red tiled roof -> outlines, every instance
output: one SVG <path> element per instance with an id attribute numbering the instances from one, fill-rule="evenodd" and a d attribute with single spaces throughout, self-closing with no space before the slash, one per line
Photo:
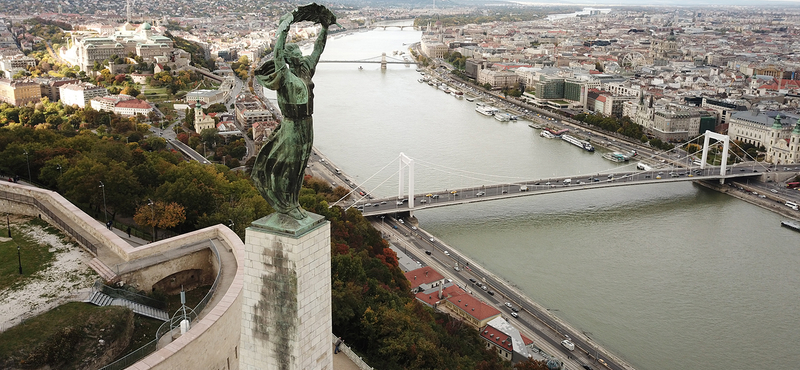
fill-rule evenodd
<path id="1" fill-rule="evenodd" d="M 438 298 L 438 289 L 436 292 L 432 292 L 428 294 L 421 292 L 416 294 L 415 297 L 420 300 L 432 306 L 433 306 L 442 300 Z M 442 295 L 443 299 L 447 298 L 461 295 L 466 293 L 464 290 L 455 285 L 452 285 L 447 287 L 442 290 Z"/>
<path id="2" fill-rule="evenodd" d="M 500 311 L 482 302 L 470 295 L 466 294 L 452 297 L 447 300 L 466 313 L 480 321 L 500 314 Z"/>
<path id="3" fill-rule="evenodd" d="M 509 336 L 503 333 L 491 326 L 487 326 L 480 332 L 480 336 L 496 345 L 505 349 L 508 351 L 513 351 L 513 346 L 512 341 Z"/>
<path id="4" fill-rule="evenodd" d="M 121 101 L 115 105 L 118 108 L 126 108 L 145 109 L 149 109 L 151 108 L 150 104 L 145 101 L 137 99 L 133 99 L 129 100 Z"/>
<path id="5" fill-rule="evenodd" d="M 417 287 L 423 284 L 429 284 L 436 281 L 443 279 L 443 276 L 435 270 L 429 266 L 426 266 L 419 269 L 413 270 L 406 273 L 405 274 L 406 277 L 411 283 L 412 288 Z"/>

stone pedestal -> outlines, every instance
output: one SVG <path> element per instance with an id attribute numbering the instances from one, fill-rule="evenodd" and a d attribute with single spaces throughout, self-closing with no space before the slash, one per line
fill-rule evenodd
<path id="1" fill-rule="evenodd" d="M 331 290 L 330 224 L 321 216 L 309 213 L 309 217 L 302 221 L 298 221 L 286 215 L 274 213 L 252 223 L 246 230 L 245 245 L 245 273 L 242 312 L 239 368 L 245 370 L 316 370 L 333 370 L 331 335 L 332 331 Z"/>

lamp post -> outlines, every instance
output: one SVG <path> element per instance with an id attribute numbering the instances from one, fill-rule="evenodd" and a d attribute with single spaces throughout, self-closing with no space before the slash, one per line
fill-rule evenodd
<path id="1" fill-rule="evenodd" d="M 8 236 L 9 238 L 13 237 L 11 235 L 10 224 L 9 213 L 6 213 L 7 219 L 7 228 Z"/>
<path id="2" fill-rule="evenodd" d="M 148 199 L 148 205 L 152 206 L 151 207 L 152 213 L 152 219 L 151 217 L 152 223 L 152 230 L 153 228 L 152 240 L 154 243 L 155 239 L 155 227 L 154 216 L 155 218 L 154 211 L 154 202 L 150 199 Z"/>
<path id="3" fill-rule="evenodd" d="M 21 256 L 20 247 L 19 245 L 17 246 L 18 254 L 19 270 L 19 274 L 21 275 L 23 274 L 22 270 L 21 261 Z"/>
<path id="4" fill-rule="evenodd" d="M 60 176 L 63 176 L 62 166 L 61 165 L 57 165 L 56 168 L 60 173 L 59 177 Z"/>
<path id="5" fill-rule="evenodd" d="M 26 149 L 24 152 L 24 153 L 26 157 L 26 161 L 29 177 L 29 184 L 33 185 L 32 184 L 32 178 L 30 169 L 29 158 L 29 154 Z"/>
<path id="6" fill-rule="evenodd" d="M 105 187 L 102 181 L 100 181 L 100 186 L 99 186 L 102 190 L 103 197 L 104 203 L 104 214 L 106 226 L 108 227 L 108 221 L 107 208 L 105 195 L 104 188 Z"/>

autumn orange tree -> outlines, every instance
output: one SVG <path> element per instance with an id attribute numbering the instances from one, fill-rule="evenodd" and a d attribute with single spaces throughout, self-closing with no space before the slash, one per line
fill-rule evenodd
<path id="1" fill-rule="evenodd" d="M 156 239 L 156 228 L 162 228 L 164 229 L 174 227 L 186 220 L 185 208 L 180 204 L 173 202 L 156 201 L 141 205 L 137 209 L 134 215 L 134 221 L 141 226 L 148 226 L 153 228 L 153 238 Z"/>

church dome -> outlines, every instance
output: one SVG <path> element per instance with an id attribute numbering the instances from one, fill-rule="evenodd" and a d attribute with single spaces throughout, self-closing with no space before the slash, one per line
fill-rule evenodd
<path id="1" fill-rule="evenodd" d="M 151 26 L 148 22 L 145 22 L 142 26 L 143 30 L 151 30 L 152 27 Z"/>

